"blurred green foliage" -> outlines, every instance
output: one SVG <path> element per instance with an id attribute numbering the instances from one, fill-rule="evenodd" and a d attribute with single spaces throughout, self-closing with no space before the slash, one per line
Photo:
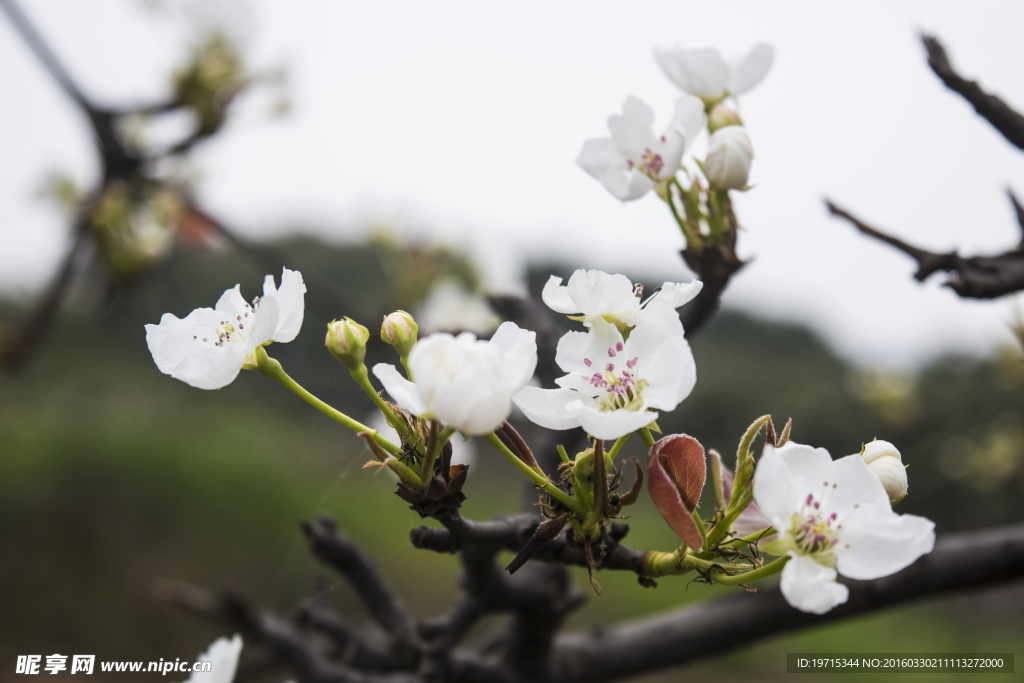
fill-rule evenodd
<path id="1" fill-rule="evenodd" d="M 371 328 L 367 363 L 396 360 L 376 335 L 383 315 L 412 301 L 438 269 L 417 250 L 409 261 L 393 243 L 335 248 L 297 238 L 248 260 L 228 251 L 179 253 L 136 291 L 120 294 L 92 313 L 70 311 L 23 375 L 0 382 L 0 662 L 0 681 L 13 679 L 13 656 L 28 653 L 97 654 L 99 659 L 194 658 L 220 631 L 157 602 L 150 593 L 155 578 L 173 577 L 216 588 L 235 586 L 269 608 L 286 611 L 313 589 L 315 577 L 327 574 L 308 556 L 296 524 L 325 511 L 379 563 L 417 615 L 437 614 L 457 595 L 458 560 L 411 549 L 407 532 L 423 523 L 395 496 L 389 478 L 359 469 L 369 455 L 351 434 L 255 373 L 243 373 L 233 385 L 216 392 L 198 391 L 158 373 L 148 354 L 143 326 L 167 311 L 183 316 L 196 307 L 213 305 L 223 290 L 239 282 L 247 299 L 259 294 L 267 259 L 278 258 L 304 273 L 309 288 L 304 328 L 297 341 L 269 349 L 297 380 L 319 396 L 362 420 L 373 408 L 322 346 L 327 321 L 347 314 Z M 664 432 L 688 432 L 733 463 L 736 441 L 753 418 L 770 411 L 779 423 L 794 418 L 793 440 L 825 447 L 836 457 L 858 451 L 862 442 L 877 436 L 896 443 L 910 467 L 910 494 L 898 510 L 936 519 L 940 533 L 1024 521 L 1024 398 L 1019 353 L 988 360 L 942 359 L 915 375 L 885 375 L 852 369 L 806 328 L 761 321 L 726 310 L 692 341 L 698 368 L 698 386 L 678 411 L 659 420 Z M 1021 601 L 997 597 L 945 598 L 777 638 L 739 653 L 692 666 L 685 675 L 719 680 L 782 679 L 787 651 L 892 652 L 1008 651 L 1024 640 Z M 655 589 L 643 589 L 628 574 L 599 574 L 606 590 L 571 620 L 575 627 L 643 614 L 726 593 L 725 589 L 666 579 Z M 467 487 L 466 516 L 481 518 L 520 508 L 523 492 L 507 485 L 510 467 L 481 444 Z M 675 539 L 645 496 L 631 512 L 629 544 L 669 550 Z M 326 586 L 343 611 L 360 615 L 359 604 L 347 588 L 328 575 Z M 445 268 L 472 283 L 472 271 L 445 251 Z M 536 289 L 551 272 L 568 277 L 571 268 L 536 268 L 530 280 Z M 642 455 L 639 443 L 629 443 L 625 455 Z M 575 571 L 582 591 L 589 590 L 584 571 Z M 678 680 L 676 672 L 643 680 Z M 480 630 L 499 628 L 492 618 Z M 283 680 L 280 670 L 265 680 Z"/>

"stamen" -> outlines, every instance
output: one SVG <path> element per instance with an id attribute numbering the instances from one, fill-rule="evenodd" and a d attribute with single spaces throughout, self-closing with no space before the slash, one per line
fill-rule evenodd
<path id="1" fill-rule="evenodd" d="M 583 362 L 587 367 L 591 367 L 592 366 L 592 362 L 590 359 L 586 358 L 584 358 Z"/>

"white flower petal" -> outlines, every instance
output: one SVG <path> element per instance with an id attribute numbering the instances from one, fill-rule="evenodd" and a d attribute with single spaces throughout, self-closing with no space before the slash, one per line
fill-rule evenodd
<path id="1" fill-rule="evenodd" d="M 562 278 L 552 275 L 547 282 L 542 290 L 541 296 L 543 303 L 556 312 L 568 315 L 575 315 L 582 312 L 578 305 L 572 300 L 567 287 L 562 285 Z"/>
<path id="2" fill-rule="evenodd" d="M 691 392 L 696 383 L 696 370 L 694 358 L 686 340 L 680 336 L 671 338 L 660 345 L 640 371 L 642 377 L 650 377 L 649 385 L 642 393 L 645 406 L 668 411 L 674 410 Z"/>
<path id="3" fill-rule="evenodd" d="M 580 426 L 593 437 L 605 440 L 612 440 L 647 426 L 658 418 L 658 413 L 646 410 L 634 411 L 626 410 L 600 411 L 578 400 L 567 405 L 567 410 L 576 417 Z"/>
<path id="4" fill-rule="evenodd" d="M 382 384 L 387 392 L 400 407 L 419 417 L 428 413 L 427 407 L 418 392 L 416 385 L 403 377 L 393 365 L 380 363 L 372 367 L 372 372 Z"/>
<path id="5" fill-rule="evenodd" d="M 614 140 L 607 138 L 598 138 L 585 141 L 582 149 L 576 160 L 576 164 L 595 177 L 598 178 L 609 169 L 617 169 L 624 172 L 628 167 L 627 160 Z"/>
<path id="6" fill-rule="evenodd" d="M 689 87 L 685 88 L 687 92 L 702 98 L 716 98 L 725 94 L 731 75 L 731 69 L 724 59 L 717 50 L 710 48 L 682 50 L 676 52 L 678 67 Z"/>
<path id="7" fill-rule="evenodd" d="M 703 283 L 699 280 L 693 280 L 688 283 L 676 283 L 666 282 L 662 285 L 661 289 L 648 304 L 648 306 L 656 303 L 659 305 L 666 305 L 671 308 L 676 309 L 687 303 L 696 297 L 702 289 Z"/>
<path id="8" fill-rule="evenodd" d="M 780 585 L 782 594 L 790 605 L 804 612 L 819 614 L 825 614 L 837 605 L 845 603 L 849 595 L 848 588 L 844 585 L 836 583 L 837 571 L 821 565 L 810 558 L 790 552 L 791 558 L 783 568 Z"/>
<path id="9" fill-rule="evenodd" d="M 230 314 L 232 318 L 249 311 L 247 303 L 240 293 L 240 285 L 237 285 L 233 288 L 225 291 L 215 305 L 215 310 Z"/>
<path id="10" fill-rule="evenodd" d="M 843 457 L 831 462 L 827 468 L 819 474 L 819 481 L 811 481 L 808 491 L 817 494 L 825 481 L 831 482 L 825 489 L 826 496 L 823 501 L 829 509 L 844 517 L 856 509 L 867 507 L 878 508 L 891 513 L 890 499 L 881 483 L 858 454 Z"/>
<path id="11" fill-rule="evenodd" d="M 856 579 L 868 580 L 890 575 L 907 567 L 923 555 L 932 551 L 935 542 L 934 523 L 930 520 L 912 515 L 897 515 L 886 503 L 886 507 L 863 506 L 854 511 L 843 523 L 842 535 L 836 550 L 838 571 L 845 576 Z"/>
<path id="12" fill-rule="evenodd" d="M 474 364 L 468 366 L 453 380 L 438 387 L 430 407 L 432 415 L 447 425 L 456 426 L 464 433 L 475 435 L 486 434 L 495 430 L 509 415 L 512 407 L 510 393 L 493 391 L 493 386 L 498 383 L 497 377 L 488 382 L 481 382 L 481 374 L 488 374 L 489 368 Z"/>
<path id="13" fill-rule="evenodd" d="M 671 126 L 682 134 L 685 140 L 685 148 L 689 149 L 702 131 L 706 123 L 706 116 L 703 102 L 698 97 L 687 94 L 677 100 L 675 106 L 675 111 Z"/>
<path id="14" fill-rule="evenodd" d="M 635 169 L 629 171 L 627 178 L 629 180 L 624 192 L 621 196 L 616 195 L 621 201 L 631 201 L 639 198 L 643 196 L 653 188 L 655 184 L 651 178 Z M 608 187 L 607 182 L 604 186 Z"/>
<path id="15" fill-rule="evenodd" d="M 280 309 L 278 300 L 276 296 L 266 296 L 258 303 L 251 330 L 243 330 L 248 349 L 252 350 L 268 341 L 272 340 L 274 335 L 277 330 L 280 319 Z"/>
<path id="16" fill-rule="evenodd" d="M 765 77 L 773 62 L 774 50 L 772 46 L 762 43 L 757 45 L 746 55 L 734 64 L 732 77 L 729 90 L 732 95 L 739 95 L 753 88 Z"/>
<path id="17" fill-rule="evenodd" d="M 664 141 L 657 145 L 656 151 L 662 158 L 663 165 L 657 176 L 659 180 L 668 180 L 675 176 L 681 166 L 683 155 L 687 147 L 686 138 L 680 133 L 674 130 L 663 135 Z"/>
<path id="18" fill-rule="evenodd" d="M 517 390 L 527 384 L 534 375 L 538 359 L 535 332 L 519 328 L 514 322 L 506 321 L 500 325 L 488 343 L 500 351 L 503 357 L 503 365 L 500 380 L 502 384 L 507 384 L 511 391 Z M 508 403 L 508 396 L 504 402 Z"/>
<path id="19" fill-rule="evenodd" d="M 304 295 L 307 290 L 300 272 L 283 268 L 281 280 L 281 287 L 275 291 L 279 309 L 279 319 L 277 328 L 272 337 L 273 341 L 284 343 L 294 340 L 300 330 L 304 317 Z M 273 285 L 272 278 L 269 283 Z"/>
<path id="20" fill-rule="evenodd" d="M 560 339 L 556 349 L 555 363 L 564 371 L 588 374 L 602 371 L 604 366 L 610 359 L 607 349 L 614 349 L 622 340 L 622 335 L 615 326 L 600 317 L 588 321 L 591 326 L 591 332 L 568 332 Z M 591 361 L 591 365 L 586 364 L 587 360 Z"/>
<path id="21" fill-rule="evenodd" d="M 570 373 L 554 380 L 560 388 L 566 389 L 570 389 L 590 398 L 597 396 L 599 392 L 590 382 L 587 378 L 578 373 Z"/>
<path id="22" fill-rule="evenodd" d="M 830 455 L 826 449 L 813 447 L 790 441 L 780 448 L 766 446 L 763 458 L 773 451 L 779 456 L 789 470 L 800 490 L 796 497 L 800 497 L 812 492 L 818 495 L 823 489 L 823 482 L 829 479 L 830 469 L 833 462 Z"/>
<path id="23" fill-rule="evenodd" d="M 208 390 L 219 389 L 231 383 L 242 369 L 248 349 L 239 344 L 227 344 L 215 347 L 216 336 L 212 328 L 191 325 L 185 320 L 179 320 L 172 315 L 164 314 L 160 325 L 146 325 L 147 344 L 157 366 L 163 373 L 197 388 Z M 206 312 L 215 313 L 208 308 Z"/>
<path id="24" fill-rule="evenodd" d="M 236 672 L 238 661 L 243 644 L 241 636 L 237 634 L 231 640 L 220 638 L 213 642 L 208 649 L 197 657 L 197 662 L 211 662 L 210 671 L 192 673 L 187 683 L 232 683 Z"/>
<path id="25" fill-rule="evenodd" d="M 753 485 L 754 498 L 762 514 L 785 536 L 788 532 L 792 517 L 800 508 L 803 489 L 794 477 L 788 465 L 780 453 L 780 449 L 767 447 L 757 465 Z"/>
<path id="26" fill-rule="evenodd" d="M 544 389 L 536 387 L 526 386 L 513 397 L 513 402 L 526 416 L 529 420 L 542 427 L 554 430 L 564 430 L 579 426 L 579 422 L 575 415 L 567 410 L 568 404 L 576 402 L 580 399 L 580 393 L 567 389 Z"/>
<path id="27" fill-rule="evenodd" d="M 579 269 L 574 272 L 566 286 L 570 297 L 584 315 L 607 315 L 620 313 L 629 310 L 637 305 L 632 282 L 626 276 L 619 274 L 612 275 L 596 270 Z"/>
<path id="28" fill-rule="evenodd" d="M 639 155 L 656 143 L 653 131 L 654 112 L 647 104 L 635 97 L 628 96 L 623 106 L 623 115 L 614 115 L 608 118 L 608 127 L 616 144 L 627 154 Z"/>

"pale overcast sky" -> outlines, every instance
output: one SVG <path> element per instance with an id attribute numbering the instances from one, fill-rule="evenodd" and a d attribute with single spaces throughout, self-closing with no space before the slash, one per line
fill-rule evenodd
<path id="1" fill-rule="evenodd" d="M 1006 339 L 1012 301 L 962 301 L 934 280 L 923 286 L 912 280 L 913 262 L 828 217 L 821 201 L 826 195 L 879 226 L 935 251 L 957 247 L 965 254 L 1003 250 L 1021 238 L 1004 191 L 1009 184 L 1024 195 L 1024 158 L 928 70 L 918 36 L 921 29 L 939 34 L 959 71 L 1024 108 L 1023 45 L 1024 4 L 1011 2 L 567 2 L 328 2 L 263 0 L 233 5 L 232 16 L 255 66 L 287 65 L 294 110 L 283 121 L 266 119 L 267 98 L 249 97 L 223 133 L 196 153 L 203 202 L 247 234 L 261 238 L 301 224 L 336 239 L 357 239 L 369 223 L 383 220 L 448 236 L 499 233 L 531 258 L 553 257 L 575 266 L 654 273 L 653 278 L 685 278 L 677 252 L 683 241 L 664 205 L 654 195 L 623 205 L 573 163 L 585 139 L 606 135 L 605 121 L 632 94 L 654 106 L 662 126 L 678 94 L 651 57 L 655 45 L 714 46 L 731 55 L 764 40 L 776 46 L 776 62 L 765 81 L 742 99 L 742 113 L 754 143 L 753 190 L 734 199 L 742 224 L 741 255 L 753 259 L 727 291 L 725 303 L 763 316 L 807 322 L 849 356 L 867 364 L 912 364 L 947 349 L 981 352 Z M 25 292 L 43 284 L 65 248 L 66 230 L 59 215 L 35 196 L 45 174 L 60 169 L 87 183 L 98 171 L 88 128 L 5 21 L 0 22 L 0 281 L 0 291 Z M 171 15 L 148 12 L 138 0 L 21 0 L 88 94 L 111 103 L 153 101 L 166 91 L 166 75 L 185 50 L 188 33 Z"/>

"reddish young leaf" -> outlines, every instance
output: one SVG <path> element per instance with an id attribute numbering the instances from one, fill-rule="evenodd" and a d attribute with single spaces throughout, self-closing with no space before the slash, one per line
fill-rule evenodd
<path id="1" fill-rule="evenodd" d="M 696 508 L 706 479 L 706 466 L 704 448 L 694 437 L 678 434 L 665 437 L 656 443 L 652 451 L 659 456 L 665 469 L 674 481 L 687 508 L 692 511 Z"/>
<path id="2" fill-rule="evenodd" d="M 703 487 L 706 471 L 703 447 L 692 437 L 685 435 L 670 435 L 660 440 L 651 448 L 648 458 L 648 490 L 659 512 L 676 534 L 691 548 L 702 549 L 703 541 L 692 515 Z"/>

